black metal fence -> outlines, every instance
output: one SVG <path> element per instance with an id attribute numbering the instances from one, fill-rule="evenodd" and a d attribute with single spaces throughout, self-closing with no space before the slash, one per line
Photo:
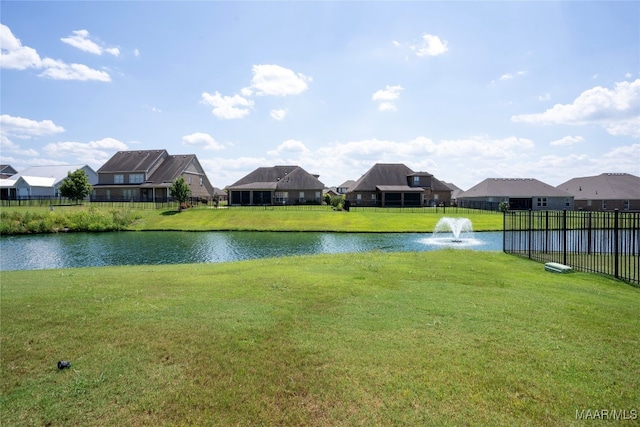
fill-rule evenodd
<path id="1" fill-rule="evenodd" d="M 605 274 L 629 282 L 635 286 L 640 286 L 640 212 L 620 212 L 616 210 L 612 212 L 556 211 L 509 211 L 504 214 L 503 248 L 504 252 L 544 262 L 555 262 L 570 266 L 578 270 Z"/>
<path id="2" fill-rule="evenodd" d="M 81 202 L 83 204 L 90 204 L 94 206 L 117 208 L 142 209 L 152 209 L 177 208 L 178 204 L 175 200 L 168 198 L 159 199 L 155 201 L 146 201 L 139 198 L 135 199 L 99 201 L 87 199 Z M 68 206 L 77 204 L 76 202 L 64 197 L 44 196 L 32 196 L 9 199 L 4 199 L 0 200 L 0 207 L 31 207 Z M 204 208 L 218 206 L 212 201 L 196 197 L 191 197 L 186 202 L 189 207 L 194 208 Z"/>

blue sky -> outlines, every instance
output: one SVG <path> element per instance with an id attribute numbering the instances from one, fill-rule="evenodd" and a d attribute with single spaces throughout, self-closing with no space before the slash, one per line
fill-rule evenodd
<path id="1" fill-rule="evenodd" d="M 33 165 L 86 163 L 96 170 L 118 150 L 166 149 L 171 154 L 196 154 L 214 186 L 224 188 L 258 167 L 288 164 L 301 166 L 330 187 L 358 178 L 377 162 L 404 163 L 415 171 L 426 171 L 465 190 L 488 177 L 536 178 L 554 186 L 572 178 L 610 172 L 640 173 L 640 2 L 201 2 L 61 2 L 1 1 L 0 6 L 1 87 L 0 162 L 20 170 Z"/>

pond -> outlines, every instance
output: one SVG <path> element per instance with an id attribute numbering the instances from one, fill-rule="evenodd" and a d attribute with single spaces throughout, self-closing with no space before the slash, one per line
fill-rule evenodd
<path id="1" fill-rule="evenodd" d="M 226 262 L 269 257 L 373 251 L 424 251 L 440 249 L 444 247 L 471 248 L 475 250 L 502 251 L 502 232 L 475 233 L 471 238 L 453 242 L 448 238 L 434 238 L 433 233 L 335 233 L 313 232 L 183 232 L 163 231 L 159 232 L 67 233 L 0 237 L 0 271 L 128 265 L 143 265 Z"/>

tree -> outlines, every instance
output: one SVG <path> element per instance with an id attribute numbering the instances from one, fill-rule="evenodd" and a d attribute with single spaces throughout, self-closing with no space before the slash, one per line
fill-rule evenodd
<path id="1" fill-rule="evenodd" d="M 78 203 L 86 198 L 92 192 L 92 187 L 89 181 L 89 177 L 83 169 L 79 169 L 74 172 L 69 172 L 66 178 L 64 178 L 59 188 L 60 195 Z"/>
<path id="2" fill-rule="evenodd" d="M 178 212 L 182 209 L 183 202 L 184 204 L 190 196 L 191 192 L 189 185 L 186 182 L 183 176 L 181 175 L 173 182 L 169 189 L 172 195 L 178 202 Z"/>

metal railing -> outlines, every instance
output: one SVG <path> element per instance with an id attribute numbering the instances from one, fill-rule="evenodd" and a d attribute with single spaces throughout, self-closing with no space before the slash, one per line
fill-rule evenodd
<path id="1" fill-rule="evenodd" d="M 140 198 L 115 199 L 107 200 L 97 200 L 88 198 L 79 203 L 80 204 L 112 208 L 145 209 L 152 209 L 177 208 L 178 202 L 170 198 L 158 198 L 154 201 L 150 201 Z M 25 196 L 17 198 L 0 200 L 0 207 L 30 207 L 69 206 L 79 204 L 74 201 L 64 197 L 46 196 Z M 216 205 L 214 201 L 197 197 L 190 197 L 187 201 L 188 206 L 192 208 L 202 208 L 215 207 Z"/>
<path id="2" fill-rule="evenodd" d="M 503 248 L 504 252 L 543 262 L 555 262 L 570 266 L 578 270 L 604 274 L 629 282 L 635 286 L 640 286 L 640 212 L 590 212 L 566 211 L 510 211 L 504 213 L 503 236 Z"/>

